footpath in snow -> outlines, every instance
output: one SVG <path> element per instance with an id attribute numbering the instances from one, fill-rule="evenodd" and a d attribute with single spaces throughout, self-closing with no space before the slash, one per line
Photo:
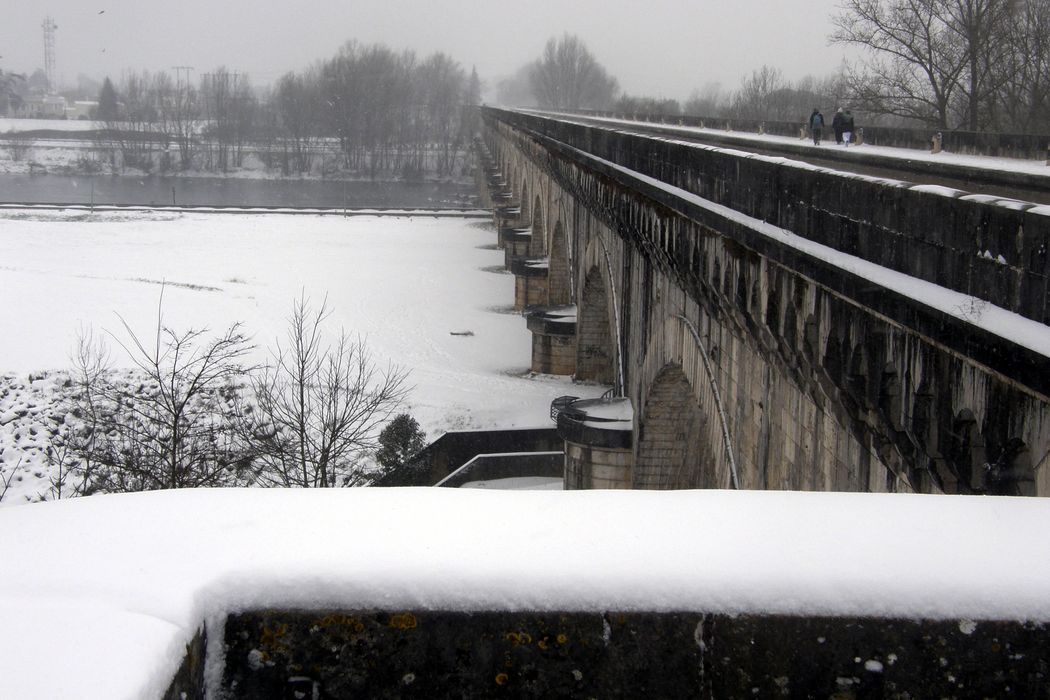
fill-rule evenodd
<path id="1" fill-rule="evenodd" d="M 923 161 L 931 163 L 944 163 L 992 171 L 1015 172 L 1050 177 L 1050 168 L 1045 161 L 963 154 L 944 151 L 937 153 L 922 150 L 864 144 L 850 147 L 850 152 L 864 153 L 904 161 Z M 812 149 L 812 157 L 819 157 L 822 151 L 847 148 L 825 140 L 822 146 L 813 146 L 809 140 L 785 136 L 699 127 L 653 122 L 654 126 L 683 134 L 728 136 L 760 146 L 764 144 L 775 144 L 797 146 L 802 145 Z M 633 120 L 608 117 L 587 117 L 587 121 L 598 121 L 627 128 L 641 123 Z M 580 115 L 565 113 L 555 115 L 566 121 L 572 121 Z M 825 135 L 832 133 L 829 125 L 825 130 Z"/>

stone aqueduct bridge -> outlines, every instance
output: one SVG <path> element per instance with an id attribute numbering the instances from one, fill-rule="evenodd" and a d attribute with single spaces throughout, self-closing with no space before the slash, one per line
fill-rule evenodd
<path id="1" fill-rule="evenodd" d="M 567 488 L 727 488 L 913 492 L 1050 494 L 1050 358 L 970 321 L 991 318 L 990 303 L 1014 313 L 1010 326 L 1031 332 L 1036 349 L 1050 331 L 1050 287 L 1047 280 L 1050 215 L 1042 208 L 821 170 L 784 161 L 611 130 L 538 115 L 485 108 L 479 147 L 508 265 L 516 276 L 516 300 L 533 334 L 533 369 L 611 384 L 610 399 L 555 403 L 560 433 L 566 440 Z M 948 308 L 919 300 L 918 289 L 949 297 Z M 1004 478 L 987 479 L 991 464 Z M 858 257 L 880 267 L 866 270 Z"/>

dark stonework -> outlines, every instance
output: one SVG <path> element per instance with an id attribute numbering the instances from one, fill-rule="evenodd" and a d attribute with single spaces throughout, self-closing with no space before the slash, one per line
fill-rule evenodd
<path id="1" fill-rule="evenodd" d="M 187 647 L 186 654 L 181 665 L 164 696 L 164 700 L 204 700 L 205 696 L 204 679 L 207 639 L 206 631 L 203 626 L 195 635 Z"/>
<path id="2" fill-rule="evenodd" d="M 1027 214 L 1027 206 L 1005 207 L 829 173 L 795 168 L 778 162 L 741 158 L 730 153 L 709 151 L 643 136 L 485 108 L 486 118 L 529 130 L 538 141 L 547 138 L 594 155 L 842 251 L 861 256 L 876 264 L 978 297 L 1042 323 L 1050 321 L 1050 309 L 1047 305 L 1046 243 L 1050 235 L 1050 216 Z M 986 174 L 974 168 L 957 175 L 979 183 Z M 680 208 L 680 201 L 645 193 L 656 201 Z M 628 207 L 628 198 L 621 196 L 613 204 Z M 1049 180 L 1024 174 L 1025 182 Z M 544 146 L 555 153 L 560 149 L 544 140 Z"/>
<path id="3" fill-rule="evenodd" d="M 1041 625 L 1000 622 L 938 622 L 871 619 L 708 615 L 692 613 L 610 613 L 302 612 L 270 611 L 231 616 L 225 630 L 227 649 L 223 686 L 228 698 L 323 698 L 574 697 L 835 698 L 1048 697 L 1048 631 Z"/>

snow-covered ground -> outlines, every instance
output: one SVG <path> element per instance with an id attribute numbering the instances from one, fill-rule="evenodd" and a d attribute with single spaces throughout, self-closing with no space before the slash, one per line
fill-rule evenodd
<path id="1" fill-rule="evenodd" d="M 1050 503 L 1046 499 L 715 491 L 643 492 L 499 492 L 482 489 L 197 490 L 101 496 L 0 510 L 0 698 L 159 698 L 182 658 L 186 644 L 204 619 L 218 623 L 226 613 L 255 609 L 516 610 L 632 610 L 897 617 L 957 620 L 964 633 L 988 619 L 1050 621 L 1050 551 L 1031 536 L 1050 530 Z M 209 650 L 212 661 L 221 657 L 221 639 Z"/>
<path id="2" fill-rule="evenodd" d="M 100 123 L 92 120 L 62 119 L 29 119 L 0 117 L 0 133 L 9 132 L 17 132 L 45 130 L 77 132 L 101 128 Z"/>
<path id="3" fill-rule="evenodd" d="M 377 360 L 396 362 L 411 370 L 410 412 L 432 440 L 449 430 L 549 425 L 549 401 L 562 394 L 600 395 L 604 386 L 572 385 L 567 379 L 530 375 L 531 337 L 521 316 L 512 311 L 514 277 L 502 271 L 503 253 L 494 248 L 495 234 L 487 222 L 450 218 L 219 215 L 148 212 L 103 213 L 4 210 L 0 215 L 0 412 L 0 464 L 7 474 L 21 461 L 21 467 L 1 505 L 19 503 L 49 493 L 44 456 L 50 434 L 67 418 L 54 410 L 55 384 L 64 380 L 79 328 L 90 327 L 122 335 L 119 313 L 139 335 L 148 336 L 155 323 L 162 287 L 164 322 L 177 330 L 206 326 L 217 331 L 239 320 L 254 337 L 261 362 L 284 329 L 293 301 L 302 293 L 317 303 L 326 297 L 334 312 L 331 327 L 363 335 Z M 112 342 L 117 367 L 131 367 L 127 357 Z"/>

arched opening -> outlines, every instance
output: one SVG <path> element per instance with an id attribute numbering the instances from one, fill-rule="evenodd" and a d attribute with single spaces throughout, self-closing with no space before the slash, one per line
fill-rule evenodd
<path id="1" fill-rule="evenodd" d="M 615 380 L 615 352 L 610 331 L 608 294 L 600 270 L 594 265 L 586 275 L 578 313 L 578 336 L 576 372 L 576 378 L 580 380 L 590 380 L 611 385 Z"/>
<path id="2" fill-rule="evenodd" d="M 544 222 L 541 199 L 538 195 L 535 199 L 532 211 L 532 223 L 531 240 L 529 246 L 529 256 L 539 256 L 543 255 L 543 250 L 545 233 Z"/>
<path id="3" fill-rule="evenodd" d="M 672 489 L 717 488 L 726 486 L 717 483 L 714 461 L 709 448 L 704 442 L 705 420 L 690 382 L 679 365 L 669 364 L 660 370 L 648 392 L 640 419 L 638 445 L 631 487 L 638 489 Z"/>
<path id="4" fill-rule="evenodd" d="M 982 493 L 986 492 L 985 465 L 990 464 L 984 432 L 975 414 L 968 408 L 964 408 L 957 413 L 952 422 L 951 431 L 952 442 L 950 456 L 953 462 L 953 474 L 941 474 L 942 488 L 949 493 L 957 493 L 959 489 L 952 481 L 953 476 L 964 486 L 964 492 Z"/>
<path id="5" fill-rule="evenodd" d="M 567 305 L 571 303 L 571 295 L 570 274 L 566 236 L 562 222 L 558 221 L 555 225 L 551 245 L 548 282 L 549 286 L 549 304 L 556 306 Z"/>

